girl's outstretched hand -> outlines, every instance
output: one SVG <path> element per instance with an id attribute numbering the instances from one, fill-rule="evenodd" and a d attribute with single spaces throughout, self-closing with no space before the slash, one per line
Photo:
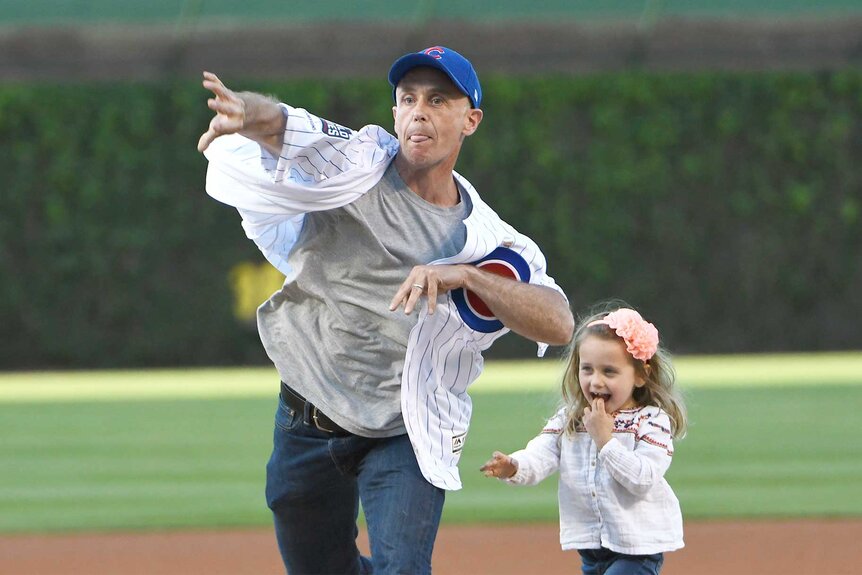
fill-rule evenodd
<path id="1" fill-rule="evenodd" d="M 501 452 L 495 451 L 491 459 L 482 466 L 479 470 L 487 477 L 495 477 L 503 479 L 512 477 L 518 471 L 518 464 L 516 460 Z"/>

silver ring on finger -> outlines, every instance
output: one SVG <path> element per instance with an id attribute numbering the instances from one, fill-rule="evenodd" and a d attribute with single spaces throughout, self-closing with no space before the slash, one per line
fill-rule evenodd
<path id="1" fill-rule="evenodd" d="M 420 289 L 418 290 L 424 291 L 425 288 L 424 285 L 416 283 L 414 283 L 413 286 L 413 288 Z"/>

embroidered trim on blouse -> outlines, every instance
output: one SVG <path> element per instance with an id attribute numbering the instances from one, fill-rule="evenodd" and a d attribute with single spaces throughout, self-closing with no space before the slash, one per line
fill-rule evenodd
<path id="1" fill-rule="evenodd" d="M 669 449 L 667 444 L 664 444 L 646 435 L 636 439 L 642 440 L 655 446 L 663 448 L 667 451 L 668 456 L 673 456 L 673 450 Z"/>

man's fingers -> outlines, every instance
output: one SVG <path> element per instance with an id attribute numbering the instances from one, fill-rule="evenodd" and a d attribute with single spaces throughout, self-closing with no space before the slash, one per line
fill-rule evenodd
<path id="1" fill-rule="evenodd" d="M 207 102 L 207 107 L 218 114 L 220 114 L 234 118 L 239 118 L 243 115 L 244 111 L 241 105 L 237 101 L 214 98 L 210 98 Z"/>
<path id="2" fill-rule="evenodd" d="M 204 152 L 217 135 L 211 130 L 209 130 L 200 137 L 197 147 L 199 152 Z"/>
<path id="3" fill-rule="evenodd" d="M 399 306 L 405 303 L 409 290 L 409 278 L 404 281 L 396 292 L 391 301 L 389 309 L 392 311 L 396 310 Z"/>
<path id="4" fill-rule="evenodd" d="M 394 311 L 403 304 L 405 307 L 405 312 L 411 289 L 413 288 L 411 279 L 409 276 L 401 285 L 394 296 L 390 303 L 389 310 Z"/>
<path id="5" fill-rule="evenodd" d="M 214 139 L 224 134 L 236 133 L 242 129 L 244 121 L 244 115 L 243 102 L 239 99 L 229 90 L 225 86 L 215 74 L 203 70 L 203 87 L 211 91 L 216 97 L 207 99 L 207 107 L 215 112 L 216 116 L 212 119 L 208 129 L 199 139 L 197 147 L 198 151 L 202 152 L 206 150 Z"/>
<path id="6" fill-rule="evenodd" d="M 203 87 L 214 93 L 218 99 L 223 100 L 229 100 L 233 99 L 232 96 L 233 93 L 229 90 L 220 82 L 203 81 Z"/>
<path id="7" fill-rule="evenodd" d="M 597 412 L 601 413 L 605 412 L 605 404 L 603 399 L 601 398 L 597 398 L 594 407 Z"/>
<path id="8" fill-rule="evenodd" d="M 392 300 L 389 307 L 390 311 L 394 311 L 403 304 L 405 314 L 410 314 L 416 306 L 421 297 L 425 292 L 427 280 L 423 277 L 417 277 L 415 270 L 401 285 Z"/>
<path id="9" fill-rule="evenodd" d="M 438 291 L 438 287 L 437 282 L 433 281 L 429 278 L 427 282 L 426 288 L 428 301 L 428 314 L 432 316 L 436 308 L 437 297 Z"/>
<path id="10" fill-rule="evenodd" d="M 203 74 L 203 78 L 204 78 L 202 83 L 205 88 L 212 91 L 217 91 L 224 92 L 226 88 L 223 82 L 213 73 L 204 71 Z"/>
<path id="11" fill-rule="evenodd" d="M 203 71 L 203 77 L 205 81 L 209 81 L 218 83 L 223 85 L 223 84 L 216 74 L 213 73 L 208 71 Z"/>
<path id="12" fill-rule="evenodd" d="M 409 293 L 407 294 L 407 298 L 404 310 L 405 314 L 410 314 L 416 306 L 420 298 L 424 292 L 424 289 L 419 289 L 422 284 L 418 283 L 411 284 Z"/>
<path id="13" fill-rule="evenodd" d="M 389 311 L 395 311 L 404 301 L 404 297 L 399 294 L 401 293 L 396 293 L 389 305 Z"/>
<path id="14" fill-rule="evenodd" d="M 221 135 L 235 132 L 239 129 L 230 125 L 230 122 L 226 122 L 219 116 L 215 116 L 211 121 L 208 130 L 200 138 L 198 144 L 198 150 L 202 152 L 209 146 L 212 141 Z"/>
<path id="15" fill-rule="evenodd" d="M 441 265 L 425 265 L 414 267 L 409 276 L 401 286 L 390 304 L 390 311 L 394 311 L 399 306 L 403 304 L 405 308 L 405 313 L 411 313 L 422 296 L 428 297 L 428 315 L 434 314 L 438 295 L 462 285 L 460 268 L 465 266 Z"/>

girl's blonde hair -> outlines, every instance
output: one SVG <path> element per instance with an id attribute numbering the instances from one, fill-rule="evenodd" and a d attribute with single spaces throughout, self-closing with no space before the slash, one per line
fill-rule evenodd
<path id="1" fill-rule="evenodd" d="M 687 428 L 687 417 L 685 405 L 680 391 L 675 385 L 675 373 L 669 353 L 659 345 L 654 355 L 648 360 L 642 361 L 627 354 L 633 365 L 637 375 L 645 381 L 644 385 L 634 389 L 633 398 L 639 406 L 651 405 L 659 407 L 668 414 L 671 422 L 671 431 L 674 438 L 684 438 Z M 562 396 L 566 414 L 566 433 L 574 433 L 577 426 L 581 425 L 585 407 L 589 406 L 589 402 L 584 395 L 579 382 L 579 349 L 582 342 L 589 336 L 593 336 L 608 340 L 624 341 L 607 324 L 589 325 L 602 319 L 615 309 L 610 309 L 592 315 L 579 323 L 565 356 L 565 369 L 562 381 Z"/>

